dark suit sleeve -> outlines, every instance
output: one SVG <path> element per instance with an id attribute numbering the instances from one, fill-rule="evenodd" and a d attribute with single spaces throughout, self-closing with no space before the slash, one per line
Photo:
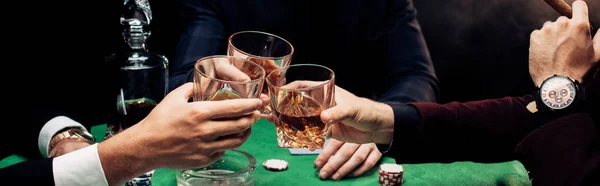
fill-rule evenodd
<path id="1" fill-rule="evenodd" d="M 7 112 L 3 114 L 6 122 L 7 131 L 11 131 L 12 135 L 2 135 L 0 143 L 3 149 L 0 158 L 4 158 L 13 154 L 19 155 L 28 159 L 36 159 L 43 158 L 38 148 L 38 140 L 41 129 L 49 120 L 57 116 L 64 115 L 69 115 L 65 112 L 58 109 L 53 109 L 42 104 L 29 103 L 27 104 L 21 104 L 13 107 Z M 15 137 L 15 136 L 19 136 L 17 142 Z"/>
<path id="2" fill-rule="evenodd" d="M 539 126 L 531 113 L 525 106 L 534 99 L 530 96 L 524 97 L 510 97 L 462 103 L 454 102 L 446 104 L 440 104 L 427 102 L 403 104 L 389 104 L 393 107 L 395 118 L 394 138 L 388 155 L 395 157 L 398 162 L 407 163 L 429 161 L 451 162 L 456 161 L 474 161 L 485 162 L 514 160 L 514 149 L 522 138 Z"/>
<path id="3" fill-rule="evenodd" d="M 223 24 L 218 17 L 218 6 L 205 0 L 181 0 L 181 13 L 180 13 L 182 32 L 179 39 L 176 50 L 176 54 L 170 68 L 170 91 L 185 83 L 193 80 L 193 64 L 199 59 L 206 56 L 220 54 L 225 51 L 227 43 Z"/>
<path id="4" fill-rule="evenodd" d="M 535 185 L 596 185 L 600 184 L 600 144 L 594 122 L 589 114 L 585 113 L 576 113 L 549 122 L 526 136 L 518 145 L 515 151 L 518 158 L 530 173 L 529 177 L 533 179 L 532 183 Z"/>
<path id="5" fill-rule="evenodd" d="M 26 161 L 16 164 L 0 169 L 0 180 L 4 183 L 9 183 L 17 185 L 54 185 L 54 181 L 52 164 L 53 160 L 52 158 L 48 159 L 45 159 Z"/>
<path id="6" fill-rule="evenodd" d="M 399 102 L 403 103 L 412 102 L 433 102 L 437 101 L 438 95 L 437 79 L 435 75 L 433 64 L 419 24 L 416 17 L 417 13 L 410 0 L 394 0 L 388 14 L 389 19 L 385 43 L 386 49 L 386 63 L 384 72 L 385 76 L 383 85 L 379 90 L 378 101 L 385 102 Z"/>

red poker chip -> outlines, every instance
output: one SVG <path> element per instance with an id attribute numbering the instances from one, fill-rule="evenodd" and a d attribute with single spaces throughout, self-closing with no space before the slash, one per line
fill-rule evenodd
<path id="1" fill-rule="evenodd" d="M 270 159 L 263 162 L 263 167 L 265 167 L 265 169 L 273 171 L 282 171 L 287 169 L 288 168 L 288 164 L 286 161 L 278 159 Z"/>
<path id="2" fill-rule="evenodd" d="M 402 166 L 397 164 L 396 164 L 386 163 L 388 164 L 384 164 L 380 165 L 379 178 L 378 183 L 385 186 L 396 186 L 402 184 L 403 180 L 403 174 L 404 170 Z"/>

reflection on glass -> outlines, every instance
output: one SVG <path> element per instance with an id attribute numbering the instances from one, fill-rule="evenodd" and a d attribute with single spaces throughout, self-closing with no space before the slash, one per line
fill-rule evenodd
<path id="1" fill-rule="evenodd" d="M 194 72 L 194 92 L 193 101 L 214 101 L 230 99 L 245 98 L 259 98 L 264 84 L 264 79 L 266 74 L 263 68 L 257 64 L 248 60 L 231 56 L 211 56 L 200 59 L 195 63 Z"/>

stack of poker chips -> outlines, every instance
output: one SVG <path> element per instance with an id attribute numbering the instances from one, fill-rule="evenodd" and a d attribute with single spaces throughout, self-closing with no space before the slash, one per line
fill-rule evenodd
<path id="1" fill-rule="evenodd" d="M 404 170 L 402 166 L 397 164 L 385 163 L 387 164 L 384 164 L 380 165 L 379 170 L 379 181 L 378 179 L 379 184 L 383 185 L 384 186 L 397 186 L 402 184 L 403 182 L 403 174 Z"/>
<path id="2" fill-rule="evenodd" d="M 155 170 L 153 170 L 140 176 L 136 177 L 131 180 L 130 180 L 124 185 L 129 186 L 152 186 L 151 181 L 153 173 L 154 175 Z"/>

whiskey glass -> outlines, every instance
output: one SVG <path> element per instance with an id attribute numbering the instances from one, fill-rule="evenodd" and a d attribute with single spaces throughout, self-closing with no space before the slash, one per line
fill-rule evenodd
<path id="1" fill-rule="evenodd" d="M 241 58 L 230 56 L 218 55 L 201 58 L 195 63 L 194 70 L 194 90 L 193 101 L 215 101 L 242 98 L 259 98 L 263 87 L 266 74 L 265 70 L 259 65 L 251 61 Z"/>
<path id="2" fill-rule="evenodd" d="M 291 43 L 279 36 L 269 33 L 258 31 L 243 31 L 232 34 L 229 38 L 228 43 L 227 55 L 247 59 L 256 63 L 262 66 L 268 74 L 280 68 L 287 67 L 291 62 L 294 49 Z M 262 114 L 270 113 L 270 109 L 268 105 L 261 109 Z M 268 92 L 265 86 L 262 92 L 266 94 Z"/>
<path id="3" fill-rule="evenodd" d="M 296 64 L 273 71 L 267 76 L 266 80 L 268 88 L 273 119 L 276 127 L 278 146 L 282 148 L 302 148 L 311 150 L 322 149 L 326 139 L 326 135 L 330 129 L 330 125 L 321 121 L 320 115 L 323 110 L 330 108 L 335 105 L 335 77 L 334 73 L 331 69 L 321 65 L 311 64 Z"/>

